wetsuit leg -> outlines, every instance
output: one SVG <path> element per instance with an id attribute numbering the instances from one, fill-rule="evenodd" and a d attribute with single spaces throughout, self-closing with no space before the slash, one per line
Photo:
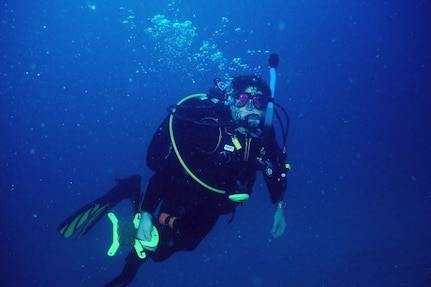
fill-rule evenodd
<path id="1" fill-rule="evenodd" d="M 176 203 L 170 201 L 167 205 L 166 201 L 161 207 L 161 213 L 176 218 L 172 224 L 168 224 L 168 222 L 154 222 L 159 232 L 159 236 L 160 240 L 156 251 L 150 254 L 151 259 L 157 262 L 167 260 L 174 252 L 181 251 L 193 251 L 197 246 L 206 236 L 215 225 L 219 217 L 219 215 L 215 212 L 205 203 L 197 203 L 185 208 L 178 208 L 176 213 L 174 207 L 168 205 Z"/>
<path id="2" fill-rule="evenodd" d="M 184 250 L 194 250 L 197 246 L 206 236 L 212 229 L 215 225 L 219 217 L 219 215 L 214 211 L 212 207 L 204 203 L 202 204 L 197 204 L 188 209 L 182 216 L 178 223 L 177 227 L 179 231 L 179 236 L 176 241 L 179 246 Z"/>
<path id="3" fill-rule="evenodd" d="M 101 197 L 84 206 L 66 219 L 57 229 L 63 236 L 67 238 L 73 235 L 78 229 L 82 228 L 78 235 L 78 238 L 84 235 L 114 206 L 123 199 L 131 199 L 135 209 L 139 204 L 139 197 L 141 190 L 141 177 L 138 175 L 133 175 L 123 179 L 116 179 L 117 183 L 115 187 L 114 187 Z"/>
<path id="4" fill-rule="evenodd" d="M 121 287 L 128 286 L 132 281 L 136 275 L 139 268 L 147 259 L 141 260 L 143 259 L 138 258 L 137 254 L 136 254 L 135 250 L 131 250 L 131 251 L 126 258 L 126 262 L 121 273 L 113 280 L 104 287 Z"/>

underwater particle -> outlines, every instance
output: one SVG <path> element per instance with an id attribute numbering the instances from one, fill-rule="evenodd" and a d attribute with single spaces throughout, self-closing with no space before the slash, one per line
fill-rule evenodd
<path id="1" fill-rule="evenodd" d="M 37 218 L 38 216 L 35 212 L 33 215 L 33 218 Z"/>
<path id="2" fill-rule="evenodd" d="M 280 21 L 278 25 L 279 32 L 280 31 L 284 31 L 286 27 L 286 24 L 282 21 Z"/>
<path id="3" fill-rule="evenodd" d="M 89 0 L 86 2 L 87 7 L 91 10 L 93 10 L 93 11 L 97 9 L 97 8 L 96 4 Z"/>

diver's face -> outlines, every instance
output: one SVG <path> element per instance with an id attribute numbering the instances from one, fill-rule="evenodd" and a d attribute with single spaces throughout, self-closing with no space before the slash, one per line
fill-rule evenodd
<path id="1" fill-rule="evenodd" d="M 267 103 L 267 99 L 265 99 L 262 92 L 255 87 L 249 86 L 241 93 L 234 98 L 234 103 L 231 107 L 232 116 L 234 120 L 245 120 L 247 116 L 253 115 L 253 117 L 258 117 L 264 119 Z"/>

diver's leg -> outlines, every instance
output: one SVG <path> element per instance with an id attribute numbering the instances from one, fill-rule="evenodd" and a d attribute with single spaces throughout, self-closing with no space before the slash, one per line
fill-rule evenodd
<path id="1" fill-rule="evenodd" d="M 115 205 L 122 200 L 128 198 L 137 206 L 134 202 L 139 200 L 139 196 L 141 189 L 141 177 L 138 175 L 133 175 L 123 179 L 115 179 L 118 183 L 104 195 L 89 203 L 67 218 L 57 229 L 63 236 L 67 238 L 73 235 L 81 226 L 82 229 L 78 236 L 79 237 L 85 235 L 98 221 L 104 215 Z"/>
<path id="2" fill-rule="evenodd" d="M 113 280 L 104 287 L 121 287 L 128 286 L 134 278 L 136 275 L 139 268 L 147 259 L 140 259 L 137 255 L 134 249 L 133 248 L 126 258 L 126 262 L 121 273 Z"/>
<path id="3" fill-rule="evenodd" d="M 204 205 L 197 205 L 185 211 L 181 218 L 176 225 L 176 227 L 179 231 L 180 236 L 175 241 L 182 250 L 194 250 L 197 246 L 208 234 L 212 230 L 216 223 L 219 217 L 218 214 L 203 204 Z"/>

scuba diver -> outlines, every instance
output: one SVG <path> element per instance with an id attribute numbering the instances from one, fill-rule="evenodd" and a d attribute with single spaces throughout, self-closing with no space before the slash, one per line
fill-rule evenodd
<path id="1" fill-rule="evenodd" d="M 278 145 L 272 120 L 265 116 L 269 113 L 274 113 L 274 87 L 270 88 L 264 80 L 254 75 L 237 76 L 227 83 L 215 80 L 216 87 L 207 94 L 197 94 L 189 96 L 169 108 L 169 113 L 155 133 L 148 148 L 146 162 L 154 172 L 142 194 L 141 189 L 141 178 L 138 174 L 118 180 L 117 185 L 103 196 L 84 206 L 67 219 L 57 229 L 66 239 L 76 233 L 79 237 L 86 234 L 96 222 L 121 200 L 128 199 L 132 201 L 136 219 L 131 223 L 119 222 L 113 213 L 108 214 L 113 224 L 113 244 L 107 254 L 113 256 L 119 246 L 134 246 L 126 258 L 122 272 L 105 286 L 127 286 L 132 281 L 141 265 L 150 258 L 158 263 L 167 259 L 176 251 L 193 251 L 215 225 L 221 215 L 232 214 L 232 220 L 237 206 L 250 198 L 257 171 L 262 171 L 271 202 L 275 205 L 274 221 L 271 232 L 275 239 L 285 232 L 286 225 L 283 196 L 286 189 L 286 176 L 290 167 L 286 162 L 286 150 Z M 269 63 L 272 70 L 278 66 L 278 55 L 272 54 Z M 286 118 L 282 137 L 285 145 L 287 136 L 288 124 L 287 113 L 282 109 Z M 280 114 L 275 109 L 275 113 L 281 122 Z"/>

